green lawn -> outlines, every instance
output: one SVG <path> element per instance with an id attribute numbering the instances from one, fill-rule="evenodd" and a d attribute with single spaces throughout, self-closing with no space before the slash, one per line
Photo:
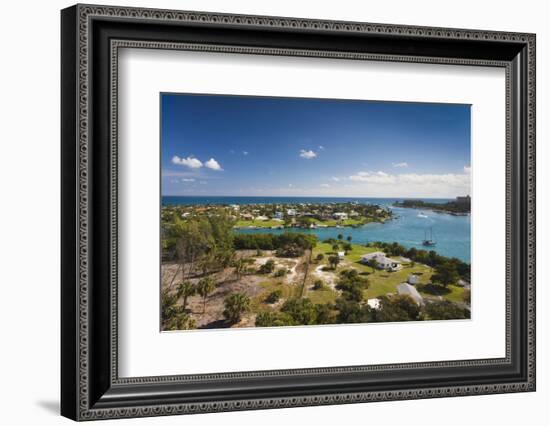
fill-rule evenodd
<path id="1" fill-rule="evenodd" d="M 321 304 L 334 303 L 339 294 L 328 286 L 324 288 L 317 290 L 311 290 L 313 289 L 308 290 L 305 296 L 311 300 L 315 304 Z"/>

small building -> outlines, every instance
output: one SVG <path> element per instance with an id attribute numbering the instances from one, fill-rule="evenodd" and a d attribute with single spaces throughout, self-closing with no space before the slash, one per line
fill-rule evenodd
<path id="1" fill-rule="evenodd" d="M 278 211 L 274 213 L 274 219 L 278 219 L 282 220 L 283 218 L 283 213 L 279 211 Z"/>
<path id="2" fill-rule="evenodd" d="M 407 280 L 408 284 L 415 285 L 419 283 L 419 279 L 418 275 L 412 274 L 410 274 Z"/>
<path id="3" fill-rule="evenodd" d="M 296 210 L 294 209 L 287 209 L 287 215 L 290 216 L 296 216 Z"/>
<path id="4" fill-rule="evenodd" d="M 270 219 L 266 216 L 262 215 L 258 216 L 255 219 L 259 221 L 266 221 Z"/>
<path id="5" fill-rule="evenodd" d="M 372 309 L 376 310 L 380 309 L 380 299 L 376 298 L 372 298 L 374 299 L 368 299 L 367 301 L 367 305 Z"/>
<path id="6" fill-rule="evenodd" d="M 392 271 L 396 271 L 401 269 L 401 262 L 387 257 L 385 253 L 378 251 L 379 252 L 374 252 L 366 254 L 361 257 L 361 263 L 367 263 L 373 259 L 377 262 L 377 268 Z"/>
<path id="7" fill-rule="evenodd" d="M 348 218 L 348 214 L 344 212 L 337 212 L 333 213 L 333 218 L 336 220 L 347 220 Z"/>
<path id="8" fill-rule="evenodd" d="M 407 283 L 402 283 L 397 286 L 397 294 L 400 295 L 406 295 L 410 297 L 414 300 L 417 305 L 423 305 L 424 303 L 422 296 L 420 295 L 415 287 Z"/>
<path id="9" fill-rule="evenodd" d="M 337 254 L 339 259 L 344 259 L 345 257 L 345 253 L 344 251 L 341 251 L 337 252 Z"/>
<path id="10" fill-rule="evenodd" d="M 248 213 L 244 213 L 240 215 L 240 218 L 244 220 L 253 220 L 254 216 L 252 214 Z"/>
<path id="11" fill-rule="evenodd" d="M 401 269 L 401 262 L 387 257 L 383 257 L 381 258 L 377 258 L 378 267 L 385 270 L 389 271 L 394 272 L 400 269 Z"/>

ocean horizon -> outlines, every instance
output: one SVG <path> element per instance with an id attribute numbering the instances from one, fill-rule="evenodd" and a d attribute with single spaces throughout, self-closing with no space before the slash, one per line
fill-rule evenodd
<path id="1" fill-rule="evenodd" d="M 404 200 L 421 200 L 439 203 L 444 203 L 453 200 L 454 198 L 404 197 L 338 197 L 316 196 L 216 196 L 218 195 L 190 196 L 162 195 L 161 200 L 162 206 L 183 205 L 214 204 L 261 204 L 306 203 L 356 202 L 367 201 L 372 204 L 384 204 Z"/>

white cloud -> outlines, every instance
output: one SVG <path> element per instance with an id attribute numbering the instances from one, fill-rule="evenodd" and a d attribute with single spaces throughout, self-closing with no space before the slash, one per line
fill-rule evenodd
<path id="1" fill-rule="evenodd" d="M 220 165 L 214 158 L 210 158 L 210 160 L 206 161 L 204 164 L 206 167 L 212 169 L 212 170 L 221 171 L 223 170 Z"/>
<path id="2" fill-rule="evenodd" d="M 395 175 L 390 175 L 384 172 L 380 171 L 375 172 L 365 171 L 361 171 L 354 175 L 348 176 L 351 181 L 372 183 L 383 184 L 394 183 L 396 179 Z"/>
<path id="3" fill-rule="evenodd" d="M 318 149 L 319 147 L 319 150 L 325 150 L 325 149 L 323 145 L 319 145 Z"/>
<path id="4" fill-rule="evenodd" d="M 294 187 L 293 186 L 293 184 L 289 183 L 288 186 L 290 188 Z"/>
<path id="5" fill-rule="evenodd" d="M 193 178 L 184 178 L 183 177 L 182 182 L 193 182 L 196 180 Z"/>
<path id="6" fill-rule="evenodd" d="M 317 155 L 314 151 L 310 150 L 306 150 L 302 149 L 301 151 L 300 149 L 300 154 L 299 154 L 301 158 L 307 159 L 309 160 L 314 158 L 318 156 Z"/>
<path id="7" fill-rule="evenodd" d="M 333 176 L 331 179 L 333 180 L 331 181 L 338 182 L 342 179 L 341 178 Z"/>
<path id="8" fill-rule="evenodd" d="M 196 158 L 190 156 L 186 158 L 181 158 L 177 156 L 175 156 L 171 159 L 173 164 L 182 165 L 195 169 L 200 168 L 204 165 L 202 162 Z"/>
<path id="9" fill-rule="evenodd" d="M 469 174 L 471 173 L 471 166 L 464 166 L 463 171 L 464 169 L 464 173 Z"/>
<path id="10" fill-rule="evenodd" d="M 352 184 L 347 189 L 354 193 L 362 193 L 366 196 L 406 196 L 443 197 L 452 197 L 458 194 L 470 192 L 470 173 L 465 173 L 423 174 L 413 173 L 392 174 L 381 171 L 361 171 L 348 177 Z"/>
<path id="11" fill-rule="evenodd" d="M 199 184 L 205 185 L 208 183 L 205 181 L 199 181 Z"/>
<path id="12" fill-rule="evenodd" d="M 244 154 L 242 155 L 246 155 L 245 156 L 249 154 L 249 153 L 250 152 L 246 151 L 241 152 Z"/>
<path id="13" fill-rule="evenodd" d="M 398 163 L 392 163 L 393 167 L 399 168 L 408 167 L 408 163 L 406 162 L 400 162 Z"/>
<path id="14" fill-rule="evenodd" d="M 329 184 L 325 183 L 324 184 L 320 184 L 320 187 L 325 188 L 329 188 L 330 186 Z"/>

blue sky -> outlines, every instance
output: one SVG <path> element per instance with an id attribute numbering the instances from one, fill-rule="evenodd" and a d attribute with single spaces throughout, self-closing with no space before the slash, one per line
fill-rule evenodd
<path id="1" fill-rule="evenodd" d="M 413 197 L 453 197 L 470 193 L 470 105 L 287 98 L 272 98 L 212 95 L 161 94 L 161 141 L 162 195 L 300 196 Z"/>

